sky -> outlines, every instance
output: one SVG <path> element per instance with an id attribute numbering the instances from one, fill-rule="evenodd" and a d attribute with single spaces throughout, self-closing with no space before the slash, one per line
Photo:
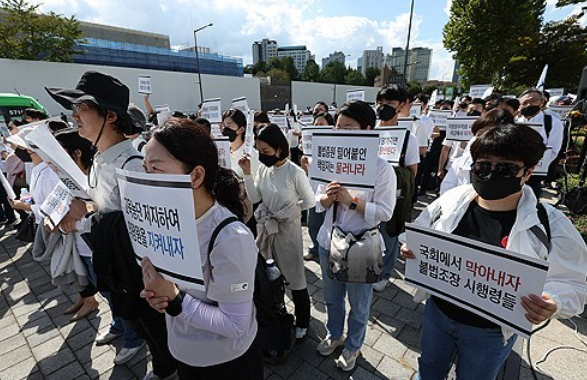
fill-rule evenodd
<path id="1" fill-rule="evenodd" d="M 348 55 L 346 64 L 356 68 L 356 61 L 365 49 L 375 49 L 382 45 L 384 53 L 390 53 L 393 47 L 405 47 L 408 29 L 411 0 L 176 0 L 33 0 L 32 3 L 39 3 L 43 12 L 53 11 L 66 16 L 75 15 L 78 20 L 87 21 L 169 35 L 172 46 L 193 46 L 193 30 L 206 24 L 213 23 L 210 27 L 198 33 L 198 43 L 224 55 L 242 57 L 245 65 L 252 63 L 252 42 L 266 38 L 276 40 L 280 46 L 293 45 L 305 45 L 315 56 L 317 64 L 321 65 L 322 58 L 335 51 L 342 51 Z M 415 0 L 410 47 L 427 47 L 433 50 L 429 79 L 451 80 L 454 63 L 450 53 L 444 49 L 442 42 L 442 30 L 449 18 L 451 0 Z M 555 0 L 548 0 L 545 20 L 560 20 L 575 12 L 580 12 L 580 6 L 570 6 L 560 9 L 554 7 Z M 587 15 L 581 19 L 582 25 L 587 25 Z"/>

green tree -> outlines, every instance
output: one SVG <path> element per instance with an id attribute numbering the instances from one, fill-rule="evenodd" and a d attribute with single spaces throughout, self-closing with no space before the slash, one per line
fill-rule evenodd
<path id="1" fill-rule="evenodd" d="M 307 61 L 306 66 L 302 75 L 302 80 L 304 81 L 311 82 L 315 82 L 319 81 L 320 77 L 320 69 L 317 63 L 312 59 Z"/>
<path id="2" fill-rule="evenodd" d="M 409 94 L 413 97 L 419 93 L 421 93 L 423 89 L 422 88 L 421 84 L 415 81 L 411 81 L 407 83 L 407 89 Z"/>
<path id="3" fill-rule="evenodd" d="M 73 17 L 67 18 L 52 12 L 45 14 L 40 13 L 38 5 L 33 5 L 25 0 L 0 0 L 0 7 L 6 14 L 3 21 L 0 25 L 0 56 L 4 58 L 28 60 L 41 60 L 57 62 L 72 62 L 74 54 L 79 53 L 75 48 L 75 44 L 81 40 L 82 36 L 78 21 Z"/>
<path id="4" fill-rule="evenodd" d="M 365 81 L 367 86 L 374 86 L 375 78 L 380 75 L 381 70 L 374 67 L 371 67 L 366 69 Z"/>
<path id="5" fill-rule="evenodd" d="M 347 70 L 343 63 L 337 61 L 333 61 L 328 64 L 324 67 L 320 73 L 320 81 L 326 83 L 345 84 L 345 77 L 347 73 Z"/>
<path id="6" fill-rule="evenodd" d="M 273 68 L 268 71 L 267 70 L 266 76 L 269 76 L 271 79 L 271 83 L 274 84 L 287 84 L 291 82 L 291 78 L 289 74 L 283 70 L 275 68 Z"/>
<path id="7" fill-rule="evenodd" d="M 295 66 L 294 61 L 292 57 L 274 57 L 269 60 L 267 67 L 268 70 L 275 69 L 281 70 L 289 74 L 290 80 L 297 80 L 299 77 L 299 73 Z"/>
<path id="8" fill-rule="evenodd" d="M 465 86 L 473 84 L 490 83 L 501 85 L 506 71 L 506 67 L 512 59 L 519 56 L 520 42 L 528 38 L 538 40 L 546 3 L 545 0 L 468 0 L 453 0 L 451 7 L 451 16 L 443 31 L 443 42 L 446 49 L 454 53 L 453 57 L 460 63 L 459 73 Z"/>
<path id="9" fill-rule="evenodd" d="M 587 2 L 587 1 L 583 0 L 558 0 L 556 4 L 556 7 L 563 7 L 569 5 L 579 4 L 582 3 Z"/>
<path id="10" fill-rule="evenodd" d="M 365 79 L 362 74 L 362 73 L 357 70 L 352 69 L 346 74 L 345 79 L 345 84 L 352 85 L 362 86 L 365 85 Z"/>

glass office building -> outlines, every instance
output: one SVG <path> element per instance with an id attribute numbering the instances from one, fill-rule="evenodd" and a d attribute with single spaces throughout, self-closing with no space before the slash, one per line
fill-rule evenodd
<path id="1" fill-rule="evenodd" d="M 84 43 L 77 44 L 76 49 L 85 53 L 74 55 L 73 62 L 87 64 L 171 71 L 197 73 L 199 69 L 195 51 L 180 51 L 158 47 L 148 46 L 86 38 Z M 199 52 L 199 64 L 202 74 L 208 74 L 234 76 L 243 76 L 243 62 L 241 58 Z"/>

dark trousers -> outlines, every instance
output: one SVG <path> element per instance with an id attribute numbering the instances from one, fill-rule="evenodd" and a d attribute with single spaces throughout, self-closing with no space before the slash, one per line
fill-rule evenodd
<path id="1" fill-rule="evenodd" d="M 8 222 L 12 222 L 16 219 L 15 216 L 14 211 L 9 202 L 7 193 L 3 186 L 0 186 L 0 219 L 4 220 L 8 220 Z"/>
<path id="2" fill-rule="evenodd" d="M 132 325 L 137 333 L 145 338 L 152 356 L 153 373 L 162 378 L 166 377 L 174 373 L 177 367 L 177 362 L 170 352 L 168 347 L 168 343 L 165 316 L 164 314 L 159 313 L 150 307 L 144 306 L 139 318 L 132 321 Z"/>
<path id="3" fill-rule="evenodd" d="M 259 380 L 264 378 L 264 372 L 261 357 L 259 343 L 255 340 L 249 349 L 241 356 L 228 362 L 208 367 L 194 367 L 178 361 L 177 366 L 180 380 L 227 380 L 231 379 L 246 380 Z"/>
<path id="4" fill-rule="evenodd" d="M 307 288 L 300 290 L 292 290 L 292 295 L 295 311 L 296 327 L 304 328 L 308 328 L 310 320 L 310 311 L 311 305 L 309 296 Z"/>
<path id="5" fill-rule="evenodd" d="M 13 189 L 17 197 L 19 197 L 21 189 L 24 188 L 28 189 L 28 186 L 19 186 L 15 185 L 14 184 Z M 26 219 L 27 215 L 28 215 L 26 211 L 20 210 L 16 210 L 20 217 L 20 220 L 23 221 Z M 8 218 L 10 219 L 8 220 L 14 220 L 12 219 Z"/>

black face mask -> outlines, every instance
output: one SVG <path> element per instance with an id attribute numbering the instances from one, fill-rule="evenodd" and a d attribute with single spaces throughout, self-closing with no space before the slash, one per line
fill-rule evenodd
<path id="1" fill-rule="evenodd" d="M 531 105 L 520 110 L 520 112 L 524 117 L 529 118 L 533 117 L 534 116 L 540 112 L 541 108 L 540 106 L 535 105 Z"/>
<path id="2" fill-rule="evenodd" d="M 476 110 L 472 110 L 467 113 L 467 116 L 481 116 L 481 112 L 480 112 Z"/>
<path id="3" fill-rule="evenodd" d="M 26 162 L 32 162 L 32 159 L 30 155 L 27 151 L 23 149 L 17 148 L 14 152 L 15 154 L 21 161 Z"/>
<path id="4" fill-rule="evenodd" d="M 237 132 L 229 128 L 223 128 L 222 133 L 222 135 L 228 137 L 230 142 L 234 142 L 236 140 L 237 136 Z"/>
<path id="5" fill-rule="evenodd" d="M 493 173 L 491 177 L 484 179 L 475 174 L 471 170 L 471 182 L 475 190 L 480 197 L 486 200 L 496 200 L 505 198 L 522 190 L 521 177 L 503 178 L 492 178 Z"/>
<path id="6" fill-rule="evenodd" d="M 377 115 L 381 121 L 388 121 L 392 119 L 396 116 L 397 112 L 395 108 L 389 105 L 385 104 L 380 104 L 377 108 Z"/>
<path id="7" fill-rule="evenodd" d="M 258 156 L 261 163 L 268 167 L 274 166 L 279 160 L 279 158 L 273 155 L 272 156 L 259 153 Z"/>

